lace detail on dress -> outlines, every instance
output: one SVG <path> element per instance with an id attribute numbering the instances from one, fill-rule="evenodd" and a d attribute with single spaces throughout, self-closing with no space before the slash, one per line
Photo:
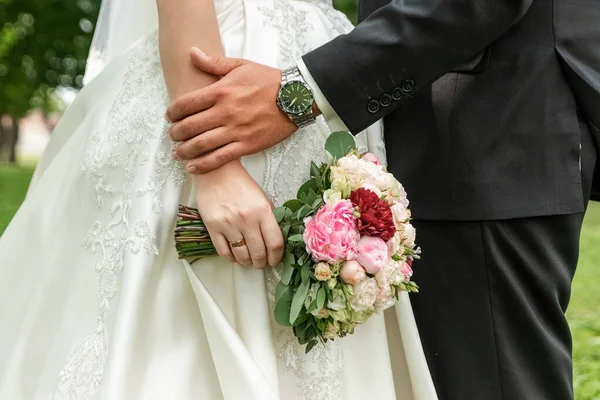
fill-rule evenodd
<path id="1" fill-rule="evenodd" d="M 93 223 L 81 245 L 99 258 L 94 268 L 97 274 L 97 294 L 99 306 L 95 329 L 71 353 L 60 375 L 56 393 L 49 399 L 60 400 L 85 400 L 94 398 L 96 390 L 101 383 L 109 351 L 109 340 L 106 328 L 112 302 L 118 294 L 122 272 L 128 256 L 141 256 L 142 252 L 151 258 L 158 255 L 156 239 L 148 222 L 142 220 L 145 211 L 151 210 L 157 213 L 161 212 L 163 191 L 170 179 L 177 186 L 181 186 L 185 179 L 182 166 L 173 160 L 170 154 L 171 143 L 168 138 L 168 125 L 163 117 L 168 101 L 158 54 L 158 43 L 156 33 L 143 39 L 131 55 L 121 90 L 109 110 L 103 134 L 96 131 L 91 137 L 80 167 L 82 175 L 87 178 L 93 187 L 99 218 Z"/>
<path id="2" fill-rule="evenodd" d="M 299 346 L 291 330 L 274 325 L 276 344 L 278 351 L 278 361 L 286 372 L 295 374 L 300 395 L 307 400 L 339 400 L 342 396 L 342 385 L 344 365 L 342 352 L 338 342 L 329 342 L 327 346 L 317 346 L 309 355 L 305 355 L 303 347 Z M 288 139 L 266 151 L 266 166 L 264 176 L 264 190 L 277 205 L 295 196 L 300 185 L 310 177 L 310 161 L 325 161 L 324 145 L 330 131 L 324 120 L 319 116 L 317 123 L 300 130 Z M 285 0 L 273 0 L 273 7 L 260 7 L 266 25 L 276 29 L 279 40 L 279 50 L 278 65 L 282 70 L 291 66 L 304 54 L 323 43 L 316 43 L 310 34 L 313 28 L 308 17 L 314 17 L 306 11 L 299 10 Z M 281 269 L 272 268 L 267 273 L 267 279 L 270 304 L 274 307 L 274 296 L 275 288 L 281 276 Z M 330 1 L 308 0 L 316 5 L 329 18 L 338 18 L 337 11 L 332 8 Z M 346 25 L 337 20 L 335 28 L 335 35 L 348 31 L 350 23 L 346 18 Z"/>

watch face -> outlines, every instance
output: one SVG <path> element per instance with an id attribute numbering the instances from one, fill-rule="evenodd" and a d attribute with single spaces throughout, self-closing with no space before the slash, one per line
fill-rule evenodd
<path id="1" fill-rule="evenodd" d="M 313 96 L 312 92 L 303 82 L 297 81 L 293 81 L 285 84 L 281 89 L 279 98 L 282 108 L 286 113 L 299 115 L 304 113 L 312 107 L 313 103 Z"/>

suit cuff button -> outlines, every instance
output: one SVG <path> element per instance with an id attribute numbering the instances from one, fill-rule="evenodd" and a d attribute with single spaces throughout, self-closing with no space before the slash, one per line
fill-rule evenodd
<path id="1" fill-rule="evenodd" d="M 392 99 L 395 101 L 401 100 L 404 95 L 404 92 L 401 87 L 396 87 L 392 89 L 391 94 Z"/>
<path id="2" fill-rule="evenodd" d="M 379 100 L 379 104 L 384 107 L 387 107 L 391 105 L 392 101 L 392 97 L 388 94 L 384 94 L 380 96 Z"/>
<path id="3" fill-rule="evenodd" d="M 368 103 L 367 108 L 369 112 L 373 114 L 377 113 L 380 109 L 380 105 L 378 101 L 376 100 L 370 100 Z"/>
<path id="4" fill-rule="evenodd" d="M 412 79 L 405 79 L 402 84 L 402 88 L 405 93 L 409 93 L 413 91 L 415 88 L 416 84 L 414 80 Z"/>

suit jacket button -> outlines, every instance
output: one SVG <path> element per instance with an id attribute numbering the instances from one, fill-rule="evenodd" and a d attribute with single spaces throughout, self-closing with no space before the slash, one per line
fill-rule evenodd
<path id="1" fill-rule="evenodd" d="M 367 107 L 369 112 L 374 114 L 378 112 L 380 108 L 380 105 L 378 101 L 376 100 L 370 100 Z"/>
<path id="2" fill-rule="evenodd" d="M 402 84 L 402 88 L 405 93 L 409 93 L 413 91 L 414 90 L 416 85 L 414 80 L 412 79 L 405 79 Z"/>
<path id="3" fill-rule="evenodd" d="M 391 105 L 392 101 L 392 97 L 388 94 L 382 94 L 379 99 L 379 104 L 384 107 L 387 107 Z"/>
<path id="4" fill-rule="evenodd" d="M 401 100 L 404 95 L 404 93 L 401 87 L 396 87 L 392 89 L 391 94 L 392 99 L 396 101 Z"/>

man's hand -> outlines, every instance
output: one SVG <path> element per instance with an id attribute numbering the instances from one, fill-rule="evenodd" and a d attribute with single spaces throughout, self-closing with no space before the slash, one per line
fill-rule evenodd
<path id="1" fill-rule="evenodd" d="M 292 135 L 298 128 L 277 106 L 276 101 L 280 86 L 281 70 L 244 60 L 217 56 L 209 56 L 194 48 L 191 52 L 191 57 L 195 66 L 205 72 L 222 78 L 212 85 L 180 97 L 168 108 L 166 118 L 174 124 L 171 129 L 171 136 L 174 141 L 183 142 L 172 152 L 176 159 L 188 160 L 188 172 L 193 173 L 206 173 L 242 156 L 257 153 L 273 146 Z"/>

